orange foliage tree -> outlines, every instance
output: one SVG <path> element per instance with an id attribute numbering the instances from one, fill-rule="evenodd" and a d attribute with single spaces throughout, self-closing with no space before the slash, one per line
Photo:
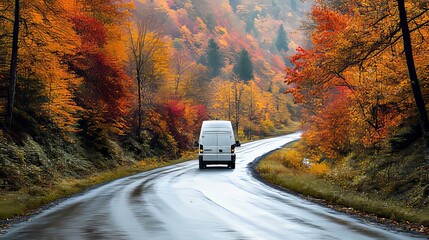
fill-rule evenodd
<path id="1" fill-rule="evenodd" d="M 397 127 L 416 117 L 407 74 L 402 45 L 399 41 L 401 37 L 398 14 L 395 3 L 379 0 L 375 1 L 349 2 L 342 4 L 326 1 L 317 1 L 311 12 L 313 27 L 311 31 L 312 49 L 297 48 L 297 53 L 290 58 L 294 66 L 286 68 L 286 81 L 291 87 L 287 92 L 293 94 L 296 102 L 302 103 L 306 110 L 306 120 L 310 126 L 308 132 L 304 135 L 311 148 L 319 150 L 329 158 L 334 158 L 362 147 L 380 147 L 395 131 Z M 422 74 L 423 79 L 427 79 L 424 69 L 427 65 L 427 41 L 421 40 L 427 38 L 428 11 L 420 2 L 416 2 L 406 5 L 413 23 L 412 37 L 417 43 L 417 71 Z M 342 127 L 346 122 L 349 126 L 348 130 Z M 313 139 L 321 139 L 317 144 Z"/>
<path id="2" fill-rule="evenodd" d="M 68 20 L 69 11 L 74 11 L 74 6 L 65 1 L 60 0 L 47 5 L 44 1 L 21 2 L 20 6 L 19 19 L 20 30 L 16 33 L 19 50 L 19 58 L 15 71 L 18 78 L 17 84 L 16 105 L 12 106 L 30 113 L 36 117 L 44 119 L 52 123 L 57 128 L 63 131 L 73 131 L 77 129 L 76 123 L 78 119 L 76 112 L 80 110 L 74 101 L 73 90 L 81 81 L 68 71 L 67 65 L 63 61 L 65 56 L 73 53 L 73 49 L 78 38 L 73 30 L 72 25 Z M 12 13 L 8 1 L 3 1 L 0 5 L 3 19 L 10 19 Z M 10 36 L 8 32 L 12 29 L 11 22 L 6 21 L 1 24 L 1 36 L 6 38 Z M 5 48 L 5 51 L 10 53 L 10 48 Z M 10 89 L 9 97 L 14 95 Z M 8 85 L 13 89 L 13 84 Z"/>

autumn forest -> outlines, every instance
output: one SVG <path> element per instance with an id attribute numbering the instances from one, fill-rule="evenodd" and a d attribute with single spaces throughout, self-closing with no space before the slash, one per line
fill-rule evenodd
<path id="1" fill-rule="evenodd" d="M 292 96 L 285 95 L 284 72 L 285 63 L 291 64 L 286 56 L 295 46 L 308 44 L 304 31 L 298 31 L 292 39 L 287 30 L 298 29 L 308 4 L 266 2 L 255 5 L 252 1 L 120 1 L 114 0 L 42 1 L 1 1 L 1 50 L 2 118 L 6 131 L 2 134 L 5 142 L 11 141 L 15 144 L 24 146 L 20 156 L 6 145 L 2 164 L 5 178 L 16 183 L 17 187 L 28 182 L 26 173 L 37 171 L 50 175 L 52 169 L 66 169 L 74 172 L 78 169 L 113 167 L 133 159 L 156 156 L 180 157 L 183 152 L 190 151 L 203 119 L 226 119 L 232 121 L 241 140 L 270 135 L 298 122 L 300 115 L 299 108 L 293 103 Z M 31 145 L 39 146 L 33 160 L 28 155 L 35 151 Z"/>
<path id="2" fill-rule="evenodd" d="M 406 1 L 401 11 L 401 1 L 373 0 L 354 1 L 244 0 L 34 0 L 30 1 L 6 0 L 0 2 L 0 104 L 2 129 L 0 136 L 0 186 L 14 191 L 32 185 L 48 186 L 58 178 L 86 176 L 91 173 L 133 163 L 144 158 L 166 159 L 179 158 L 191 152 L 203 119 L 230 119 L 241 142 L 281 134 L 287 129 L 303 130 L 300 147 L 313 164 L 326 164 L 328 169 L 364 155 L 388 154 L 405 149 L 416 142 L 422 146 L 428 143 L 429 125 L 427 114 L 429 99 L 429 6 L 425 0 Z M 422 159 L 415 167 L 424 170 L 428 160 Z M 427 189 L 421 189 L 424 198 L 419 204 L 427 204 Z"/>

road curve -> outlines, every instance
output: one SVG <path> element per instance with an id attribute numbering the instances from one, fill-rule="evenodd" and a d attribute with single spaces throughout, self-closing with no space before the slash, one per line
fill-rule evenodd
<path id="1" fill-rule="evenodd" d="M 78 196 L 73 197 L 31 218 L 27 222 L 21 223 L 11 228 L 7 234 L 1 237 L 5 239 L 214 239 L 378 239 L 426 239 L 421 236 L 414 236 L 409 233 L 399 232 L 379 226 L 316 204 L 291 194 L 274 189 L 253 178 L 247 165 L 257 158 L 290 142 L 299 138 L 299 133 L 284 136 L 247 143 L 237 149 L 237 162 L 236 169 L 221 168 L 217 167 L 199 170 L 197 161 L 191 161 L 138 174 L 111 182 Z"/>

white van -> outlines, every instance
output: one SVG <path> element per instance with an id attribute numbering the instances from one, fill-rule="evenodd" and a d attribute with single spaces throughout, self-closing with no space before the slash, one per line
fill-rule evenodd
<path id="1" fill-rule="evenodd" d="M 232 125 L 230 121 L 218 120 L 212 120 L 208 121 L 203 121 L 200 133 L 199 140 L 195 145 L 199 147 L 199 169 L 205 168 L 209 164 L 227 164 L 230 168 L 234 169 L 236 157 L 235 152 L 235 147 L 240 146 L 239 141 L 235 141 Z"/>

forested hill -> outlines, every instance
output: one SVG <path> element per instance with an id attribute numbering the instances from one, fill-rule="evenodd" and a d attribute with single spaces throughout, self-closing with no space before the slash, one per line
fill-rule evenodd
<path id="1" fill-rule="evenodd" d="M 255 64 L 255 71 L 258 78 L 267 81 L 272 78 L 266 72 L 270 70 L 284 78 L 284 58 L 294 52 L 298 46 L 306 46 L 308 40 L 301 28 L 311 4 L 307 2 L 292 0 L 285 1 L 271 0 L 252 1 L 248 0 L 217 0 L 213 1 L 205 0 L 198 1 L 194 0 L 168 1 L 170 0 L 150 1 L 139 0 L 135 4 L 135 11 L 144 15 L 151 14 L 160 21 L 157 25 L 159 31 L 171 38 L 177 49 L 178 45 L 183 43 L 184 51 L 189 53 L 193 60 L 203 63 L 208 44 L 208 39 L 214 38 L 223 53 L 228 65 L 235 63 L 239 51 L 244 48 L 249 51 L 252 60 Z M 228 74 L 228 67 L 223 73 Z"/>
<path id="2" fill-rule="evenodd" d="M 286 57 L 292 54 L 298 46 L 308 46 L 307 34 L 301 28 L 311 4 L 307 2 L 293 0 L 287 1 L 281 1 L 265 0 L 261 1 L 233 0 L 200 1 L 194 0 L 185 0 L 175 1 L 171 0 L 149 1 L 140 0 L 134 2 L 134 13 L 137 17 L 134 24 L 141 24 L 159 34 L 168 44 L 172 44 L 173 74 L 178 75 L 172 84 L 176 88 L 174 92 L 181 96 L 189 92 L 194 95 L 198 93 L 198 89 L 189 90 L 189 77 L 182 82 L 182 75 L 197 74 L 197 70 L 188 68 L 204 67 L 209 71 L 208 79 L 213 86 L 224 80 L 231 80 L 235 74 L 250 85 L 247 81 L 252 80 L 258 87 L 255 91 L 268 92 L 271 98 L 285 90 L 286 86 L 283 82 L 285 74 L 284 70 L 285 66 L 290 63 Z M 247 52 L 249 60 L 248 65 L 244 62 L 241 71 L 238 64 L 243 49 Z M 214 107 L 211 100 L 200 96 L 195 101 L 205 104 L 210 110 Z M 218 118 L 226 118 L 226 114 L 212 116 Z M 222 95 L 222 93 L 215 90 L 213 94 Z M 209 115 L 213 115 L 214 111 L 209 111 Z M 216 108 L 216 112 L 222 109 Z"/>
<path id="3" fill-rule="evenodd" d="M 243 140 L 275 133 L 297 122 L 301 116 L 290 96 L 285 96 L 284 69 L 289 61 L 286 56 L 293 54 L 298 45 L 307 46 L 305 32 L 299 29 L 311 4 L 307 2 L 271 0 L 258 1 L 234 0 L 173 0 L 143 1 L 93 0 L 19 1 L 0 1 L 0 102 L 2 130 L 0 136 L 0 183 L 3 188 L 18 189 L 24 186 L 52 184 L 55 180 L 70 176 L 80 177 L 104 169 L 111 168 L 148 157 L 177 157 L 190 150 L 203 119 L 226 119 L 232 121 L 239 138 Z"/>

